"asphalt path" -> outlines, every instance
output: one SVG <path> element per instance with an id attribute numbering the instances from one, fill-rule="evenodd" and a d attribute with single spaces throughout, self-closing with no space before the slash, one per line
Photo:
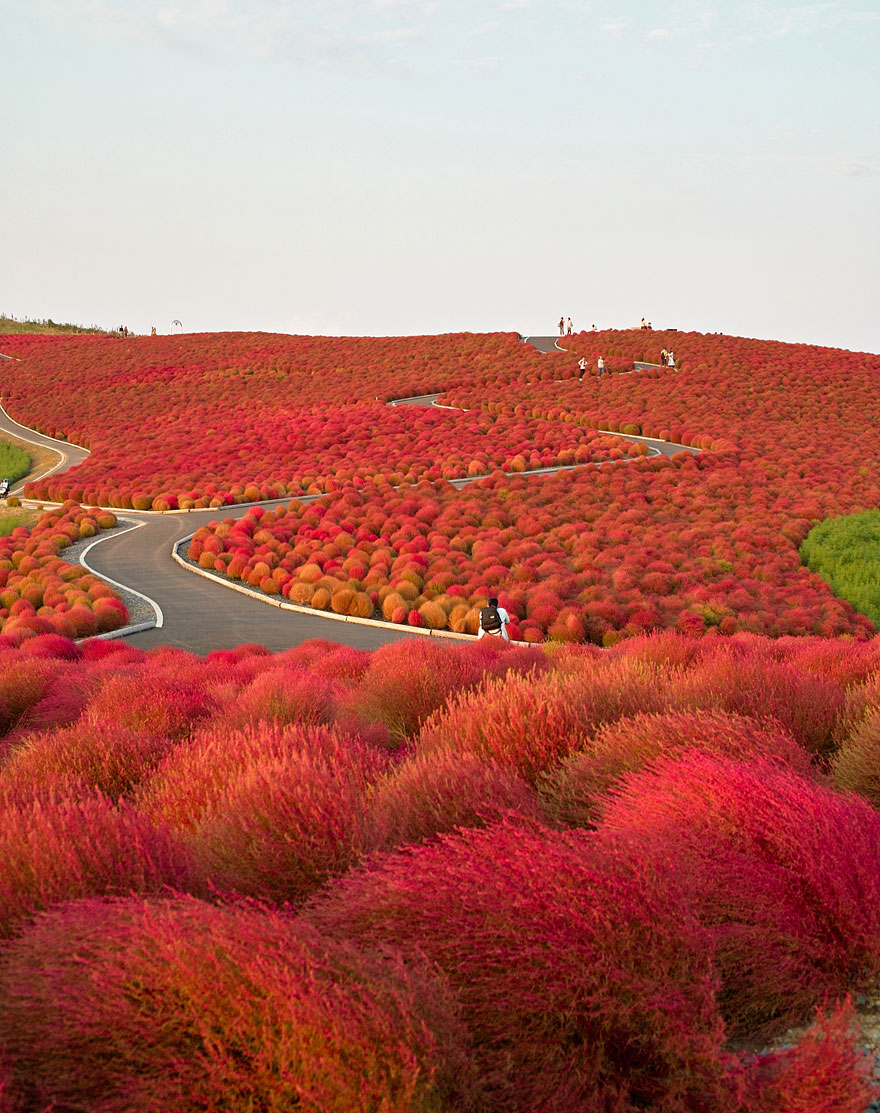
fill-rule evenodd
<path id="1" fill-rule="evenodd" d="M 374 626 L 328 618 L 321 612 L 301 612 L 282 609 L 259 598 L 230 588 L 224 581 L 199 576 L 172 559 L 172 548 L 208 522 L 243 517 L 252 506 L 244 504 L 213 509 L 175 513 L 137 512 L 113 508 L 122 527 L 101 536 L 80 561 L 93 572 L 117 586 L 133 591 L 151 600 L 156 626 L 126 635 L 127 643 L 146 649 L 167 644 L 202 656 L 214 649 L 232 648 L 249 643 L 261 644 L 275 653 L 315 637 L 365 650 L 404 639 L 426 636 L 388 623 Z M 51 471 L 63 471 L 88 457 L 86 449 L 39 434 L 17 423 L 0 408 L 0 430 L 59 452 L 61 458 Z M 646 443 L 653 452 L 672 456 L 684 447 L 644 438 L 626 437 Z M 438 393 L 397 400 L 391 404 L 435 405 Z M 551 351 L 556 338 L 527 338 L 542 351 Z M 259 504 L 267 507 L 290 502 L 287 498 Z M 523 474 L 534 475 L 561 470 L 550 468 Z M 452 482 L 460 488 L 475 480 L 463 479 Z"/>

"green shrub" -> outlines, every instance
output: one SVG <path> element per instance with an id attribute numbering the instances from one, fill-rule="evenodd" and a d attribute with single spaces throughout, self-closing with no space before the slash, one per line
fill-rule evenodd
<path id="1" fill-rule="evenodd" d="M 801 558 L 808 568 L 822 577 L 837 596 L 846 600 L 857 611 L 865 615 L 876 625 L 880 626 L 880 510 L 871 510 L 852 515 L 827 519 L 812 529 L 802 544 L 800 551 Z"/>

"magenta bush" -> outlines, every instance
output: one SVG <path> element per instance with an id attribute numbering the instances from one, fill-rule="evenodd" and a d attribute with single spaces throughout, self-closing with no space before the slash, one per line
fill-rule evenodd
<path id="1" fill-rule="evenodd" d="M 422 953 L 446 975 L 458 995 L 477 1059 L 490 1092 L 486 1110 L 523 1111 L 676 1110 L 723 1109 L 727 1100 L 721 1053 L 723 1032 L 715 1001 L 716 979 L 711 941 L 658 872 L 612 851 L 594 852 L 591 837 L 577 832 L 556 833 L 508 820 L 484 829 L 473 829 L 382 858 L 332 884 L 306 915 L 319 930 L 364 947 L 394 945 L 412 956 Z"/>
<path id="2" fill-rule="evenodd" d="M 0 977 L 0 1040 L 14 1058 L 13 1091 L 27 1109 L 86 1109 L 93 1113 L 203 1113 L 207 1110 L 301 1111 L 308 1113 L 415 1113 L 480 1110 L 479 1093 L 465 1048 L 465 1035 L 443 982 L 418 964 L 405 964 L 391 954 L 372 961 L 345 944 L 331 944 L 306 927 L 260 909 L 215 907 L 189 899 L 75 901 L 43 915 L 10 945 Z"/>
<path id="3" fill-rule="evenodd" d="M 791 1049 L 762 1055 L 749 1067 L 748 1088 L 748 1113 L 864 1113 L 878 1094 L 878 1086 L 872 1077 L 873 1059 L 862 1047 L 853 1007 L 849 999 L 829 1011 L 818 1009 L 814 1023 Z"/>
<path id="4" fill-rule="evenodd" d="M 96 794 L 78 801 L 51 800 L 18 807 L 11 805 L 0 810 L 0 935 L 9 935 L 28 912 L 76 897 L 131 893 L 158 893 L 168 887 L 183 890 L 201 887 L 190 855 L 167 831 L 155 826 L 123 801 L 115 805 L 103 796 Z"/>
<path id="5" fill-rule="evenodd" d="M 628 773 L 637 771 L 660 756 L 691 749 L 737 758 L 763 757 L 787 766 L 806 776 L 814 776 L 810 755 L 776 723 L 719 711 L 673 711 L 656 714 L 640 714 L 607 724 L 599 729 L 583 750 L 573 754 L 546 775 L 539 788 L 548 814 L 556 821 L 571 826 L 589 826 L 595 824 L 597 799 Z"/>
<path id="6" fill-rule="evenodd" d="M 628 839 L 631 853 L 640 862 L 668 872 L 686 891 L 699 920 L 710 929 L 716 941 L 722 978 L 721 1003 L 731 1033 L 773 1035 L 805 1020 L 816 1003 L 868 987 L 880 972 L 880 815 L 858 797 L 844 795 L 761 757 L 742 762 L 694 750 L 657 760 L 653 766 L 628 776 L 599 806 L 598 841 Z"/>
<path id="7" fill-rule="evenodd" d="M 423 840 L 460 827 L 483 826 L 498 819 L 501 813 L 513 810 L 537 820 L 539 811 L 535 793 L 517 773 L 472 755 L 442 752 L 428 755 L 415 754 L 395 767 L 373 787 L 366 804 L 371 845 L 379 849 L 388 849 Z"/>

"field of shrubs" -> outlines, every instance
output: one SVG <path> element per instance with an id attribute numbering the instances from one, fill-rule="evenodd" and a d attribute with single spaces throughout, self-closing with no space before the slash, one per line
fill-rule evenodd
<path id="1" fill-rule="evenodd" d="M 62 504 L 0 543 L 0 1113 L 693 1113 L 864 1113 L 877 1095 L 876 1041 L 861 1026 L 880 998 L 880 642 L 869 619 L 831 591 L 844 580 L 864 595 L 874 585 L 850 559 L 852 546 L 876 539 L 879 356 L 690 333 L 621 332 L 567 337 L 571 352 L 541 355 L 509 335 L 358 340 L 226 335 L 153 338 L 9 336 L 3 403 L 17 420 L 92 449 L 86 464 L 29 486 L 30 495 Z M 410 639 L 370 653 L 315 640 L 275 655 L 254 644 L 199 656 L 92 638 L 126 621 L 113 591 L 62 558 L 68 546 L 115 524 L 115 514 L 80 503 L 170 511 L 262 499 L 288 500 L 198 529 L 188 554 L 204 571 L 316 609 L 472 634 L 485 596 L 498 593 L 523 644 Z M 701 450 L 660 458 L 607 433 L 654 437 Z M 389 407 L 389 399 L 440 390 L 448 410 Z M 579 356 L 605 359 L 613 375 L 577 381 Z M 679 367 L 635 372 L 673 346 Z M 800 546 L 810 537 L 815 571 L 801 564 Z M 548 465 L 582 466 L 547 476 L 525 474 Z"/>
<path id="2" fill-rule="evenodd" d="M 0 536 L 0 645 L 17 645 L 33 635 L 57 633 L 69 638 L 84 638 L 118 629 L 128 622 L 128 612 L 113 588 L 78 564 L 66 562 L 61 555 L 68 546 L 116 526 L 116 516 L 108 510 L 85 509 L 71 502 L 43 513 L 32 527 L 18 525 L 6 536 Z"/>
<path id="3" fill-rule="evenodd" d="M 564 340 L 573 350 L 542 355 L 512 335 L 337 339 L 234 334 L 150 338 L 21 336 L 3 343 L 21 362 L 10 363 L 4 401 L 16 419 L 92 448 L 86 463 L 28 486 L 33 497 L 148 509 L 214 507 L 272 497 L 319 495 L 317 505 L 298 501 L 261 519 L 257 510 L 238 528 L 223 520 L 196 535 L 189 556 L 202 567 L 311 607 L 419 626 L 473 632 L 479 607 L 490 592 L 499 595 L 525 641 L 574 640 L 606 645 L 656 629 L 728 635 L 738 630 L 770 635 L 870 636 L 874 627 L 800 562 L 799 547 L 813 526 L 828 517 L 862 512 L 880 505 L 880 479 L 873 464 L 880 407 L 880 356 L 727 336 L 637 331 L 580 334 Z M 700 449 L 697 456 L 651 457 L 642 443 L 608 438 L 603 432 L 648 436 Z M 387 400 L 434 390 L 454 409 L 388 406 Z M 618 374 L 578 381 L 577 357 L 582 354 L 593 364 L 599 353 Z M 629 370 L 636 361 L 657 361 L 661 347 L 674 347 L 680 369 Z M 548 476 L 522 474 L 548 465 L 598 464 Z M 450 480 L 473 477 L 476 484 L 458 491 Z"/>
<path id="4" fill-rule="evenodd" d="M 616 1113 L 655 1110 L 673 1113 L 864 1113 L 873 1092 L 851 1002 L 877 985 L 880 965 L 880 641 L 687 637 L 669 631 L 613 646 L 400 643 L 371 653 L 314 641 L 274 656 L 254 645 L 197 658 L 180 651 L 33 634 L 18 647 L 0 640 L 0 1107 L 4 1112 L 253 1110 Z M 771 1051 L 771 1042 L 794 1027 L 803 1030 Z"/>

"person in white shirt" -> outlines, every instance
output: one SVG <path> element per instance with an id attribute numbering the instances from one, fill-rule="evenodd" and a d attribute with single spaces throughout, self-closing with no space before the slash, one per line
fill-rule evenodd
<path id="1" fill-rule="evenodd" d="M 507 627 L 510 621 L 510 617 L 506 609 L 499 607 L 497 597 L 490 597 L 487 606 L 480 611 L 480 626 L 477 637 L 481 639 L 484 635 L 489 634 L 502 637 L 505 641 L 510 642 Z"/>
<path id="2" fill-rule="evenodd" d="M 578 362 L 578 366 L 580 372 L 578 377 L 579 381 L 582 380 L 588 369 L 588 364 L 586 358 L 582 357 Z"/>
<path id="3" fill-rule="evenodd" d="M 605 361 L 603 356 L 599 356 L 597 362 L 597 378 L 601 378 L 605 370 Z"/>

